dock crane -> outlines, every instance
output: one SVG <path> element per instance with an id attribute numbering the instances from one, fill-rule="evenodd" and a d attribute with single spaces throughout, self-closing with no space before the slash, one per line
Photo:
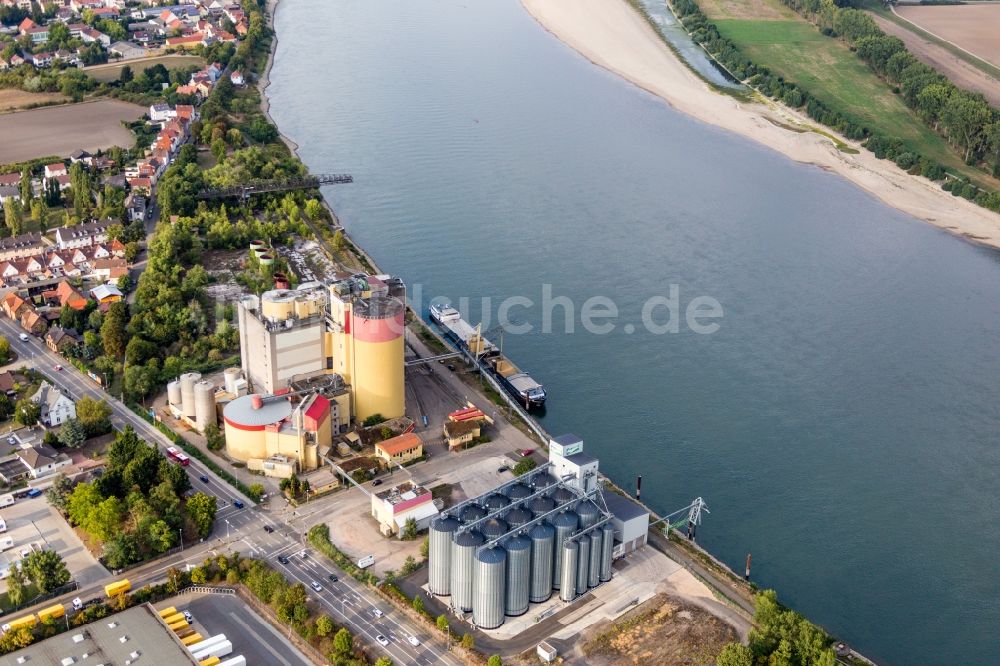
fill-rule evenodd
<path id="1" fill-rule="evenodd" d="M 688 540 L 694 541 L 696 537 L 696 531 L 702 520 L 702 513 L 711 513 L 702 497 L 697 497 L 690 504 L 667 515 L 651 523 L 649 528 L 663 522 L 662 533 L 668 537 L 671 529 L 681 529 L 686 523 Z M 671 522 L 673 518 L 679 516 Z"/>

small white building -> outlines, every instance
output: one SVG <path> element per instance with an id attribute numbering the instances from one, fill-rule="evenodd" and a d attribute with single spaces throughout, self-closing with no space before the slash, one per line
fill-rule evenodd
<path id="1" fill-rule="evenodd" d="M 53 474 L 61 468 L 69 466 L 72 462 L 71 458 L 64 453 L 60 453 L 45 444 L 38 444 L 31 447 L 19 450 L 16 454 L 32 478 L 39 478 Z"/>
<path id="2" fill-rule="evenodd" d="M 174 117 L 175 113 L 168 103 L 157 103 L 149 106 L 149 117 L 152 122 L 164 122 Z"/>
<path id="3" fill-rule="evenodd" d="M 76 417 L 76 411 L 75 402 L 58 388 L 43 380 L 37 392 L 30 399 L 41 407 L 41 421 L 48 426 L 56 426 Z"/>

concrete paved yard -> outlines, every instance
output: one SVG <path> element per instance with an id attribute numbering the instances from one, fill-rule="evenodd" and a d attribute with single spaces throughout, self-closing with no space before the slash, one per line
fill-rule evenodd
<path id="1" fill-rule="evenodd" d="M 44 496 L 31 499 L 20 499 L 13 505 L 0 510 L 0 514 L 7 523 L 7 535 L 13 539 L 15 546 L 0 555 L 0 568 L 5 569 L 21 558 L 20 551 L 24 548 L 36 543 L 56 551 L 62 556 L 74 580 L 84 586 L 98 581 L 110 574 L 89 552 L 67 523 L 49 503 Z M 6 581 L 0 581 L 0 589 L 6 591 Z"/>

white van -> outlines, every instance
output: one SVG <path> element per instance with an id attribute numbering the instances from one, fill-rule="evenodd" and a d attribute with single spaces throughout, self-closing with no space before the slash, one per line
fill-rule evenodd
<path id="1" fill-rule="evenodd" d="M 0 518 L 0 533 L 3 533 L 7 531 L 7 528 L 5 520 L 1 517 Z"/>
<path id="2" fill-rule="evenodd" d="M 0 495 L 0 508 L 1 508 L 13 505 L 15 500 L 14 499 L 13 494 L 7 493 L 9 494 Z"/>
<path id="3" fill-rule="evenodd" d="M 14 543 L 12 537 L 0 537 L 0 552 L 3 552 L 13 547 Z"/>
<path id="4" fill-rule="evenodd" d="M 19 335 L 20 339 L 22 342 L 26 342 L 29 340 L 28 335 L 24 333 L 20 333 Z"/>

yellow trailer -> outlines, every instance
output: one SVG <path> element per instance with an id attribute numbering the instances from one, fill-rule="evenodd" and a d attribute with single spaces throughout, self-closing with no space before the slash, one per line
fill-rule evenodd
<path id="1" fill-rule="evenodd" d="M 163 618 L 163 622 L 168 625 L 174 624 L 180 620 L 186 619 L 183 613 L 179 613 L 179 612 L 169 616 Z"/>
<path id="2" fill-rule="evenodd" d="M 176 614 L 178 612 L 175 607 L 171 606 L 158 612 L 159 616 L 162 618 L 166 618 Z"/>
<path id="3" fill-rule="evenodd" d="M 128 592 L 131 587 L 130 581 L 127 578 L 122 580 L 105 585 L 106 596 L 112 598 Z"/>
<path id="4" fill-rule="evenodd" d="M 200 633 L 196 632 L 180 640 L 184 646 L 189 646 L 195 644 L 204 640 L 204 637 Z"/>
<path id="5" fill-rule="evenodd" d="M 10 621 L 12 622 L 7 623 L 7 631 L 11 631 L 23 628 L 30 628 L 35 626 L 37 622 L 37 617 L 33 614 L 32 614 Z"/>
<path id="6" fill-rule="evenodd" d="M 213 656 L 199 662 L 199 666 L 216 666 L 221 663 L 221 659 L 217 656 Z"/>
<path id="7" fill-rule="evenodd" d="M 57 619 L 63 617 L 65 613 L 65 607 L 61 604 L 57 604 L 38 611 L 38 616 L 39 622 L 44 622 L 49 619 Z"/>
<path id="8" fill-rule="evenodd" d="M 179 621 L 169 624 L 168 628 L 176 633 L 189 626 L 188 622 L 182 617 Z"/>

